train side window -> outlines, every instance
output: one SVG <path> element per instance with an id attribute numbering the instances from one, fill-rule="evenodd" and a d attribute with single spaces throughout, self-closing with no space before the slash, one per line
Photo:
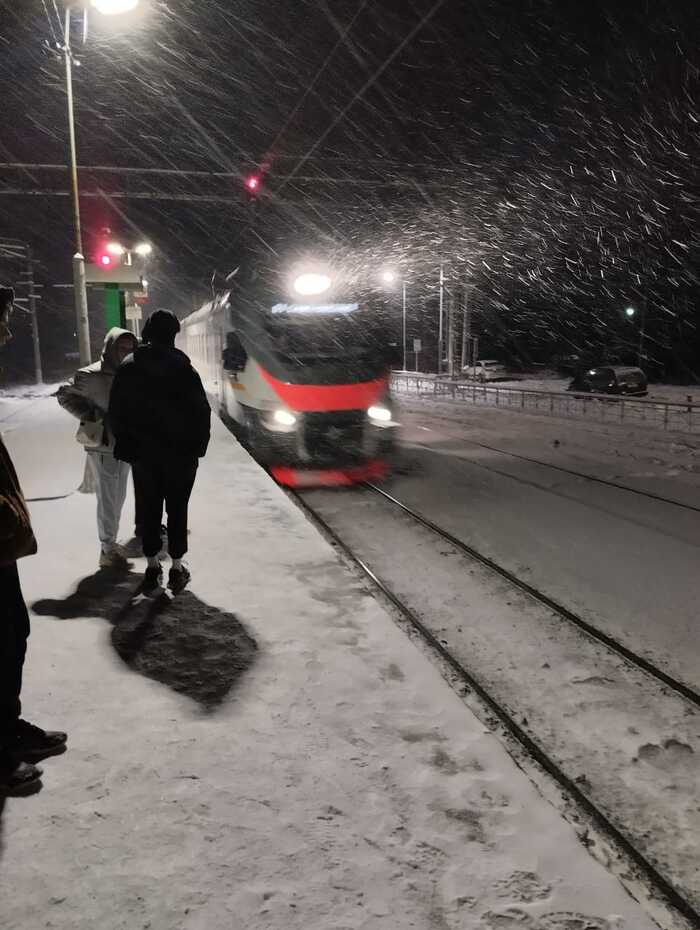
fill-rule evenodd
<path id="1" fill-rule="evenodd" d="M 239 338 L 236 333 L 230 332 L 226 334 L 226 345 L 222 353 L 222 360 L 224 369 L 228 371 L 242 371 L 245 367 L 247 359 L 247 354 Z"/>

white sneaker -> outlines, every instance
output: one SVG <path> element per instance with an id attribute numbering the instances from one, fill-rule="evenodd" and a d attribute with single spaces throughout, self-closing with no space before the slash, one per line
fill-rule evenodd
<path id="1" fill-rule="evenodd" d="M 116 544 L 107 550 L 103 551 L 100 556 L 99 563 L 99 568 L 124 568 L 128 563 L 126 552 L 122 546 Z"/>

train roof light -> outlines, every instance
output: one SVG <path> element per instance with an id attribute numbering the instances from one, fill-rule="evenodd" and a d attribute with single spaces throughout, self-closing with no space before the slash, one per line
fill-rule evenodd
<path id="1" fill-rule="evenodd" d="M 348 304 L 285 304 L 282 303 L 273 305 L 271 309 L 272 313 L 276 315 L 297 316 L 331 316 L 348 315 L 356 312 L 359 308 L 358 303 Z"/>
<path id="2" fill-rule="evenodd" d="M 293 288 L 296 293 L 302 296 L 317 296 L 324 293 L 330 289 L 332 283 L 331 279 L 327 274 L 311 272 L 306 272 L 297 276 L 293 283 Z"/>

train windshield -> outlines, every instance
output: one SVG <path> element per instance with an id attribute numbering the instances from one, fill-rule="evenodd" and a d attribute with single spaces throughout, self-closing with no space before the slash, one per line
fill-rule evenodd
<path id="1" fill-rule="evenodd" d="M 333 305 L 304 307 L 284 305 L 276 305 L 267 321 L 266 327 L 277 352 L 289 358 L 319 360 L 323 359 L 354 358 L 375 352 L 382 353 L 386 347 L 387 339 L 386 327 L 370 311 L 362 309 L 356 304 Z"/>

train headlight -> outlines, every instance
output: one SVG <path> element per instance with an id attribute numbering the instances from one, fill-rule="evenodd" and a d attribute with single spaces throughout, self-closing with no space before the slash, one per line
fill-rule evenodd
<path id="1" fill-rule="evenodd" d="M 273 419 L 275 423 L 281 426 L 290 427 L 294 426 L 297 421 L 297 417 L 289 411 L 282 409 L 276 409 L 273 414 Z"/>
<path id="2" fill-rule="evenodd" d="M 373 421 L 379 424 L 389 424 L 392 419 L 392 414 L 390 409 L 384 406 L 374 405 L 367 410 L 368 417 Z"/>
<path id="3" fill-rule="evenodd" d="M 293 283 L 293 288 L 296 293 L 302 296 L 317 296 L 329 290 L 331 286 L 331 279 L 327 274 L 307 272 L 301 274 L 296 277 Z"/>

